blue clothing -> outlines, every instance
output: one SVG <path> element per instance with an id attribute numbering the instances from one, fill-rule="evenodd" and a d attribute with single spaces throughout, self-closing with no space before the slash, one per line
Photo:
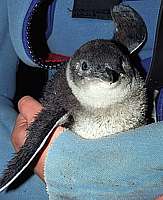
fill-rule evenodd
<path id="1" fill-rule="evenodd" d="M 16 69 L 18 61 L 18 57 L 13 46 L 11 39 L 11 35 L 9 32 L 8 15 L 7 11 L 8 9 L 7 0 L 1 0 L 0 5 L 0 11 L 1 15 L 0 20 L 0 173 L 3 170 L 7 163 L 7 162 L 11 157 L 14 151 L 10 140 L 11 136 L 11 132 L 13 128 L 17 114 L 13 107 L 12 100 L 14 96 L 15 92 L 16 80 Z M 16 190 L 11 191 L 7 193 L 7 192 L 0 193 L 0 200 L 19 200 L 17 199 L 23 200 L 27 200 L 31 199 L 36 200 L 42 200 L 49 199 L 45 190 L 45 186 L 36 175 L 32 177 L 25 183 Z"/>
<path id="2" fill-rule="evenodd" d="M 157 124 L 153 124 L 140 128 L 126 132 L 117 134 L 99 139 L 90 140 L 82 138 L 68 131 L 63 133 L 54 143 L 50 148 L 46 162 L 45 174 L 50 200 L 72 199 L 83 200 L 148 200 L 152 200 L 162 193 L 163 193 L 163 155 L 162 151 L 163 137 L 163 122 Z"/>
<path id="3" fill-rule="evenodd" d="M 24 29 L 26 21 L 25 21 L 27 14 L 32 6 L 40 0 L 33 0 L 23 1 L 17 0 L 13 1 L 7 0 L 1 0 L 0 5 L 0 11 L 1 15 L 0 20 L 0 172 L 3 169 L 6 162 L 10 157 L 13 151 L 10 139 L 11 131 L 13 127 L 15 120 L 17 114 L 13 108 L 12 101 L 15 91 L 15 84 L 16 68 L 18 61 L 18 57 L 24 62 L 29 65 L 36 66 L 29 57 L 24 44 L 25 42 L 22 33 Z M 69 10 L 72 10 L 73 0 L 54 0 L 49 8 L 48 15 L 49 22 L 46 34 L 47 36 L 47 42 L 51 51 L 57 53 L 68 55 L 72 55 L 75 50 L 82 44 L 89 40 L 97 38 L 111 38 L 113 34 L 113 25 L 112 21 L 84 19 L 72 19 Z M 143 64 L 147 71 L 150 63 L 153 49 L 156 26 L 160 3 L 160 0 L 134 0 L 132 1 L 124 1 L 124 3 L 129 4 L 141 14 L 147 24 L 148 34 L 148 39 L 146 44 L 140 53 Z M 16 190 L 8 192 L 9 193 L 4 192 L 0 194 L 0 200 L 11 200 L 23 199 L 21 200 L 30 199 L 48 199 L 45 189 L 45 185 L 40 181 L 38 177 L 34 176 Z M 77 141 L 81 141 L 78 137 L 71 135 L 65 134 L 60 138 L 65 137 L 65 141 L 72 139 Z M 49 167 L 45 173 L 47 177 L 51 174 Z M 102 144 L 101 140 L 96 142 L 99 149 Z M 47 159 L 47 167 L 52 163 L 54 167 L 55 164 Z M 49 153 L 49 159 L 53 154 L 54 148 Z M 51 181 L 47 181 L 48 187 Z M 76 153 L 75 155 L 71 157 L 75 159 Z M 142 157 L 146 155 L 143 154 Z M 72 145 L 76 149 L 74 145 Z M 161 146 L 161 139 L 160 144 Z"/>
<path id="4" fill-rule="evenodd" d="M 114 28 L 112 21 L 105 20 L 87 19 L 79 19 L 71 18 L 71 12 L 68 10 L 72 10 L 73 4 L 73 0 L 61 1 L 55 0 L 49 9 L 49 15 L 52 15 L 47 32 L 47 41 L 51 52 L 54 52 L 66 55 L 72 55 L 75 50 L 84 43 L 89 40 L 100 38 L 112 38 L 113 34 Z M 9 22 L 11 39 L 17 54 L 26 64 L 31 65 L 35 65 L 29 58 L 24 48 L 25 39 L 23 38 L 22 33 L 23 26 L 25 26 L 26 21 L 24 21 L 27 11 L 30 12 L 31 7 L 33 7 L 29 5 L 37 4 L 38 0 L 32 0 L 24 2 L 22 1 L 17 0 L 8 2 Z M 157 19 L 158 11 L 159 13 L 160 0 L 156 0 L 154 4 L 152 0 L 127 0 L 129 1 L 124 0 L 123 3 L 131 6 L 140 13 L 144 20 L 147 26 L 148 32 L 148 39 L 143 49 L 140 54 L 141 58 L 144 59 L 151 57 L 153 49 L 155 34 Z M 16 10 L 19 10 L 19 14 L 18 16 Z"/>

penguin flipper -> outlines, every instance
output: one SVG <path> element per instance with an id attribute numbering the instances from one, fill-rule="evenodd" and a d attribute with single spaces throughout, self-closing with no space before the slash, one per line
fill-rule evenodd
<path id="1" fill-rule="evenodd" d="M 129 6 L 128 6 L 121 4 L 113 7 L 113 8 L 111 11 L 112 19 L 116 26 L 116 30 L 113 39 L 119 43 L 124 45 L 129 50 L 130 54 L 134 52 L 141 47 L 142 47 L 145 42 L 147 38 L 147 28 L 143 19 L 134 9 Z"/>
<path id="2" fill-rule="evenodd" d="M 0 177 L 0 192 L 1 192 L 9 186 L 30 164 L 43 147 L 55 128 L 62 124 L 66 123 L 65 122 L 68 118 L 68 114 L 62 107 L 60 110 L 59 108 L 55 114 L 53 110 L 42 110 L 38 115 L 36 119 L 30 126 L 27 131 L 27 138 L 24 144 L 21 148 L 19 152 L 15 154 L 15 155 L 8 163 L 7 167 L 4 171 L 2 177 Z"/>

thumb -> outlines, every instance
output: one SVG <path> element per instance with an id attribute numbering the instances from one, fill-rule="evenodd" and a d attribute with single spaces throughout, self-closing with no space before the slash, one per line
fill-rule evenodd
<path id="1" fill-rule="evenodd" d="M 21 98 L 18 103 L 18 108 L 20 113 L 26 120 L 28 124 L 32 122 L 34 119 L 36 115 L 37 114 L 43 109 L 42 105 L 37 101 L 33 98 L 29 96 L 25 96 Z"/>

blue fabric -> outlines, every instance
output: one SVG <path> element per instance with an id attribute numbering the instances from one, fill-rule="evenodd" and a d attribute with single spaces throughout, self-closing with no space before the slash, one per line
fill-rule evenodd
<path id="1" fill-rule="evenodd" d="M 15 82 L 16 68 L 18 60 L 18 57 L 28 65 L 35 66 L 35 65 L 26 54 L 24 50 L 22 33 L 24 20 L 27 12 L 31 4 L 32 0 L 24 1 L 17 0 L 13 1 L 7 0 L 0 0 L 0 11 L 1 15 L 0 20 L 0 172 L 13 152 L 14 152 L 10 141 L 11 131 L 14 125 L 16 116 L 17 114 L 13 108 L 12 100 L 15 92 Z M 72 19 L 69 9 L 72 9 L 72 0 L 65 0 L 61 1 L 57 0 L 49 10 L 49 16 L 51 20 L 49 31 L 47 33 L 47 37 L 51 34 L 48 40 L 48 45 L 52 52 L 61 53 L 69 55 L 72 55 L 75 49 L 88 40 L 96 38 L 111 38 L 113 34 L 113 23 L 108 21 L 76 19 Z M 141 58 L 148 62 L 144 62 L 144 66 L 149 66 L 150 58 L 152 54 L 156 24 L 160 1 L 158 0 L 142 0 L 138 1 L 125 1 L 125 3 L 134 7 L 143 17 L 148 27 L 149 36 L 148 37 L 147 43 L 140 54 Z M 41 182 L 37 176 L 34 176 L 22 185 L 16 190 L 13 191 L 0 193 L 0 200 L 20 200 L 34 199 L 48 199 L 45 189 L 45 185 Z M 61 141 L 65 135 L 65 140 L 80 141 L 80 139 L 72 135 L 68 140 L 66 134 L 60 137 Z M 51 175 L 51 164 L 56 164 L 47 159 L 48 170 L 44 173 Z M 58 151 L 62 151 L 61 147 L 58 143 Z M 48 159 L 52 156 L 52 151 L 49 152 Z M 47 184 L 50 189 L 51 180 Z M 50 26 L 53 22 L 53 28 Z M 74 158 L 72 153 L 72 162 Z M 74 147 L 71 141 L 70 144 Z M 141 157 L 145 156 L 143 153 Z M 84 189 L 82 186 L 80 190 Z M 76 165 L 80 164 L 79 161 Z M 106 144 L 105 140 L 103 144 Z M 89 199 L 94 198 L 92 197 L 88 198 Z M 54 19 L 53 16 L 53 11 L 54 13 Z M 64 164 L 66 164 L 66 159 Z"/>
<path id="2" fill-rule="evenodd" d="M 73 6 L 73 0 L 64 0 L 62 1 L 56 0 L 51 7 L 51 10 L 49 10 L 49 14 L 51 21 L 49 31 L 51 34 L 47 41 L 51 52 L 61 53 L 67 55 L 72 55 L 77 48 L 87 41 L 92 39 L 99 38 L 112 38 L 114 29 L 112 21 L 101 20 L 83 19 L 77 19 L 71 18 L 71 10 Z M 22 60 L 26 63 L 30 65 L 35 65 L 29 58 L 26 53 L 23 45 L 23 41 L 22 32 L 24 20 L 27 12 L 32 2 L 37 2 L 37 0 L 21 1 L 17 0 L 13 1 L 8 0 L 9 23 L 10 31 L 12 42 L 17 53 Z M 147 25 L 148 31 L 148 39 L 146 44 L 140 54 L 141 58 L 144 59 L 152 56 L 152 52 L 154 41 L 157 19 L 158 11 L 159 13 L 160 0 L 156 0 L 153 4 L 153 0 L 127 1 L 125 0 L 124 3 L 130 5 L 140 13 Z M 52 17 L 52 12 L 54 12 L 54 17 Z M 19 15 L 16 14 L 19 9 Z M 51 27 L 51 23 L 53 23 L 53 28 Z"/>
<path id="3" fill-rule="evenodd" d="M 90 140 L 83 139 L 79 136 L 67 131 L 62 134 L 54 143 L 50 148 L 46 162 L 45 174 L 48 185 L 47 189 L 49 194 L 50 200 L 73 199 L 82 200 L 128 200 L 152 200 L 159 195 L 163 193 L 163 155 L 162 151 L 163 137 L 163 122 L 159 123 L 153 124 L 126 132 L 117 134 L 100 139 Z"/>
<path id="4" fill-rule="evenodd" d="M 141 62 L 142 66 L 146 73 L 148 73 L 148 69 L 149 70 L 152 59 L 150 56 L 149 58 L 148 58 L 141 60 Z"/>
<path id="5" fill-rule="evenodd" d="M 9 28 L 9 32 L 11 37 L 12 43 L 15 49 L 16 53 L 19 57 L 22 60 L 27 64 L 33 66 L 34 66 L 34 64 L 26 54 L 24 49 L 23 42 L 22 32 L 24 19 L 31 3 L 32 1 L 33 0 L 25 1 L 15 0 L 13 1 L 7 0 L 8 14 Z"/>
<path id="6" fill-rule="evenodd" d="M 4 127 L 0 131 L 1 134 L 3 134 L 3 131 L 11 131 L 16 115 L 15 111 L 13 110 L 13 106 L 11 100 L 14 96 L 15 90 L 15 84 L 16 69 L 17 57 L 12 46 L 8 28 L 7 12 L 3 12 L 7 10 L 7 6 L 5 1 L 1 1 L 0 6 L 0 11 L 1 15 L 0 20 L 0 67 L 0 126 Z M 8 53 L 5 52 L 8 50 Z M 3 22 L 5 21 L 6 23 Z"/>
<path id="7" fill-rule="evenodd" d="M 158 121 L 162 121 L 163 119 L 163 88 L 162 90 L 161 88 L 160 93 L 158 97 L 158 101 L 156 109 L 157 109 L 157 119 Z"/>
<path id="8" fill-rule="evenodd" d="M 12 15 L 7 12 L 9 8 L 6 0 L 0 0 L 0 11 L 1 15 L 0 20 L 0 173 L 3 170 L 14 151 L 12 147 L 11 140 L 11 132 L 13 128 L 17 114 L 13 107 L 12 100 L 14 96 L 15 92 L 16 80 L 16 70 L 18 59 L 15 49 L 20 49 L 16 45 L 17 42 L 15 41 L 15 47 L 14 47 L 10 36 L 10 31 L 13 27 L 12 28 L 13 24 L 16 24 L 15 29 L 19 29 L 19 24 L 16 23 L 20 17 L 17 10 L 13 10 L 13 17 L 17 15 L 17 19 L 12 18 Z M 35 175 L 22 185 L 16 190 L 11 191 L 7 193 L 6 192 L 0 193 L 0 200 L 30 200 L 28 199 L 37 200 L 44 200 L 48 199 L 47 192 L 46 194 L 45 186 L 36 175 Z M 20 42 L 21 40 L 19 36 L 15 35 L 16 40 Z M 8 13 L 10 19 L 8 21 Z M 21 6 L 18 10 L 21 11 Z M 17 3 L 15 0 L 13 3 Z M 12 4 L 12 0 L 10 3 Z M 21 1 L 18 2 L 21 3 Z"/>

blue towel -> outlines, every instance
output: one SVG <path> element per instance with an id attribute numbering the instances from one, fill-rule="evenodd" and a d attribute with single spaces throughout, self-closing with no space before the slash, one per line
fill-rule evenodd
<path id="1" fill-rule="evenodd" d="M 68 131 L 64 132 L 53 144 L 50 149 L 46 160 L 45 175 L 48 193 L 51 200 L 71 199 L 78 200 L 148 200 L 152 200 L 159 194 L 163 193 L 163 153 L 162 149 L 163 141 L 163 123 L 153 124 L 129 131 L 98 139 L 90 140 L 84 139 Z"/>

